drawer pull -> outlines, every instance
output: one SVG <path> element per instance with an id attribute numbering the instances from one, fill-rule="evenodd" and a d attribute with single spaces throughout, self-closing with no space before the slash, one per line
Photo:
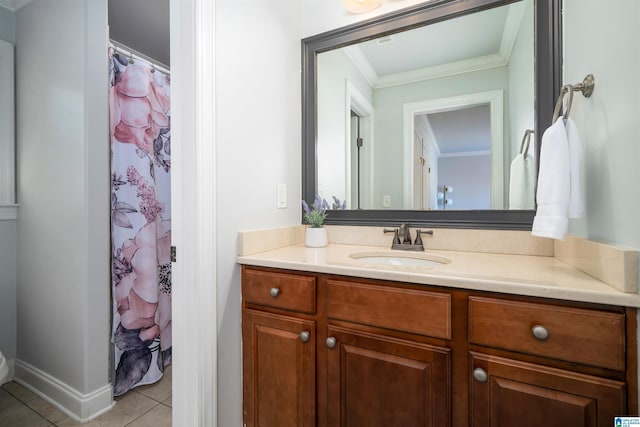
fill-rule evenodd
<path id="1" fill-rule="evenodd" d="M 475 380 L 479 382 L 484 383 L 488 381 L 488 375 L 486 371 L 484 369 L 480 368 L 476 368 L 473 372 L 473 376 Z"/>
<path id="2" fill-rule="evenodd" d="M 310 332 L 308 331 L 304 331 L 300 333 L 300 340 L 304 343 L 305 343 L 309 342 L 310 338 Z"/>
<path id="3" fill-rule="evenodd" d="M 326 346 L 330 349 L 334 349 L 336 346 L 337 342 L 335 337 L 328 337 L 326 340 Z"/>
<path id="4" fill-rule="evenodd" d="M 275 287 L 274 287 L 270 289 L 270 293 L 271 297 L 276 298 L 279 296 L 280 290 L 279 288 Z"/>
<path id="5" fill-rule="evenodd" d="M 537 340 L 542 341 L 546 341 L 549 337 L 549 333 L 547 329 L 544 326 L 540 325 L 534 325 L 532 329 L 532 334 Z"/>

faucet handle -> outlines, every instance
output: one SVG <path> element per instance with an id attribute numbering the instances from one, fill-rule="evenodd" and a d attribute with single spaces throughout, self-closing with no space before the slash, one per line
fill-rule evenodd
<path id="1" fill-rule="evenodd" d="M 421 236 L 421 232 L 423 231 L 419 229 L 417 230 L 416 231 L 416 238 L 414 242 L 414 245 L 421 246 L 423 246 L 423 242 Z"/>
<path id="2" fill-rule="evenodd" d="M 384 234 L 385 233 L 394 233 L 394 237 L 393 240 L 392 245 L 397 245 L 401 244 L 400 238 L 399 235 L 399 229 L 396 228 L 392 229 L 386 229 L 387 228 L 383 229 Z"/>
<path id="3" fill-rule="evenodd" d="M 414 245 L 423 246 L 423 242 L 421 236 L 422 234 L 426 234 L 433 235 L 433 230 L 422 230 L 418 229 L 417 231 L 416 229 L 416 238 L 414 244 Z"/>

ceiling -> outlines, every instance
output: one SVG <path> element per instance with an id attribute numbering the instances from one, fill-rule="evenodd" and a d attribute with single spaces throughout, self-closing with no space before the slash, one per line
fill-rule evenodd
<path id="1" fill-rule="evenodd" d="M 488 154 L 491 148 L 490 105 L 484 105 L 443 112 L 428 114 L 426 116 L 442 156 L 460 155 L 473 153 L 477 154 L 482 153 Z"/>
<path id="2" fill-rule="evenodd" d="M 166 66 L 170 66 L 170 35 L 169 0 L 108 0 L 108 17 L 110 38 Z"/>
<path id="3" fill-rule="evenodd" d="M 520 1 L 515 3 L 467 15 L 345 47 L 345 52 L 371 85 L 376 88 L 470 71 L 475 69 L 502 66 L 507 64 L 518 32 L 524 9 L 525 2 Z"/>
<path id="4" fill-rule="evenodd" d="M 360 44 L 360 49 L 378 76 L 392 74 L 411 69 L 430 67 L 477 57 L 499 53 L 509 7 L 499 7 L 482 12 L 476 13 L 430 25 Z M 471 34 L 482 34 L 482 37 L 472 37 Z"/>

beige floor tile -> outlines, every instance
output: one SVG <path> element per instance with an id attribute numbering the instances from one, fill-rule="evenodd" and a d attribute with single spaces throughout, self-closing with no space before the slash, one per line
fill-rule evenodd
<path id="1" fill-rule="evenodd" d="M 172 407 L 172 396 L 170 396 L 162 402 L 164 404 L 170 407 Z"/>
<path id="2" fill-rule="evenodd" d="M 67 423 L 64 425 L 73 425 L 74 420 L 57 408 L 41 398 L 38 397 L 26 403 L 28 406 L 50 422 L 56 424 Z M 79 422 L 75 424 L 80 425 Z"/>
<path id="3" fill-rule="evenodd" d="M 171 408 L 161 404 L 158 405 L 131 423 L 126 426 L 129 427 L 172 427 L 172 413 Z"/>
<path id="4" fill-rule="evenodd" d="M 148 385 L 136 387 L 134 390 L 139 393 L 141 393 L 148 397 L 152 398 L 158 402 L 162 402 L 170 396 L 172 392 L 172 374 L 171 365 L 166 370 L 161 380 L 156 383 Z"/>
<path id="5" fill-rule="evenodd" d="M 139 393 L 129 392 L 121 397 L 117 398 L 117 402 L 113 409 L 97 418 L 85 424 L 82 424 L 83 427 L 122 427 L 127 425 L 144 414 L 159 403 Z M 58 427 L 66 427 L 79 425 L 73 421 L 63 421 L 58 424 Z"/>
<path id="6" fill-rule="evenodd" d="M 27 402 L 38 397 L 32 392 L 23 386 L 19 384 L 14 381 L 12 381 L 2 386 L 2 390 L 3 389 L 7 391 L 18 399 L 23 402 Z"/>
<path id="7" fill-rule="evenodd" d="M 4 390 L 0 389 L 0 427 L 50 427 L 53 425 L 50 423 L 10 394 Z"/>

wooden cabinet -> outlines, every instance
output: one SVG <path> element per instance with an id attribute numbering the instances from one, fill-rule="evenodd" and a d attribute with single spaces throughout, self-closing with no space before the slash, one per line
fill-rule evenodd
<path id="1" fill-rule="evenodd" d="M 472 353 L 471 362 L 473 377 L 470 393 L 471 401 L 471 415 L 469 425 L 475 427 L 495 426 L 550 427 L 592 427 L 613 425 L 614 416 L 626 413 L 625 400 L 625 383 L 583 374 L 504 358 Z"/>
<path id="2" fill-rule="evenodd" d="M 243 274 L 243 295 L 245 307 L 242 314 L 243 352 L 243 400 L 244 422 L 245 426 L 278 427 L 304 427 L 316 425 L 316 323 L 313 319 L 300 317 L 305 313 L 314 313 L 316 301 L 315 286 L 316 278 L 309 276 L 249 270 Z M 246 308 L 248 303 L 266 308 L 291 311 L 287 315 Z"/>
<path id="3" fill-rule="evenodd" d="M 315 326 L 314 322 L 250 310 L 243 312 L 243 377 L 244 399 L 243 403 L 244 421 L 247 426 L 299 427 L 315 425 L 315 351 Z"/>
<path id="4" fill-rule="evenodd" d="M 244 421 L 247 426 L 492 426 L 590 426 L 611 425 L 613 416 L 638 414 L 636 309 L 520 297 L 493 293 L 243 266 L 243 349 Z"/>
<path id="5" fill-rule="evenodd" d="M 446 348 L 438 347 L 361 332 L 357 330 L 328 326 L 330 347 L 327 359 L 328 411 L 328 426 L 392 427 L 396 426 L 437 427 L 450 425 L 450 351 Z"/>

